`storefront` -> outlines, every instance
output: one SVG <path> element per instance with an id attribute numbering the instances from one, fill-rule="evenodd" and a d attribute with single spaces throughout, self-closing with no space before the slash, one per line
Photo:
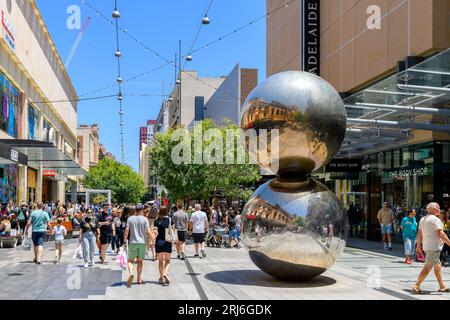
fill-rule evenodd
<path id="1" fill-rule="evenodd" d="M 35 170 L 31 168 L 27 168 L 27 196 L 28 202 L 32 203 L 36 202 L 37 182 L 37 174 L 38 174 L 37 170 Z"/>
<path id="2" fill-rule="evenodd" d="M 442 208 L 449 208 L 450 166 L 450 141 L 438 141 L 412 145 L 368 155 L 362 157 L 362 167 L 360 172 L 356 174 L 340 173 L 330 173 L 328 181 L 334 181 L 336 192 L 342 204 L 349 209 L 351 204 L 357 208 L 354 212 L 357 218 L 351 217 L 352 223 L 358 226 L 366 227 L 371 231 L 378 226 L 377 213 L 385 201 L 389 203 L 391 207 L 401 210 L 407 210 L 413 208 L 424 208 L 432 200 L 441 204 Z"/>
<path id="3" fill-rule="evenodd" d="M 68 149 L 65 153 L 60 150 L 51 142 L 29 140 L 11 139 L 9 140 L 0 140 L 0 142 L 25 154 L 28 156 L 28 167 L 25 171 L 27 179 L 23 182 L 27 189 L 23 191 L 27 197 L 29 202 L 30 200 L 47 202 L 60 200 L 64 201 L 65 197 L 65 186 L 69 179 L 68 177 L 85 175 L 86 173 L 71 157 L 67 155 L 72 150 Z M 16 187 L 9 192 L 18 192 Z M 43 183 L 40 185 L 39 179 Z"/>
<path id="4" fill-rule="evenodd" d="M 0 143 L 0 203 L 7 203 L 10 199 L 16 202 L 18 200 L 19 170 L 19 166 L 26 166 L 28 161 L 27 156 L 17 150 L 12 148 L 6 144 Z"/>

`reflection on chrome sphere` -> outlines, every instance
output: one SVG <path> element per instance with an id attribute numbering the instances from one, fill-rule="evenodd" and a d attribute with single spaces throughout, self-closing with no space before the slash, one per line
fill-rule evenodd
<path id="1" fill-rule="evenodd" d="M 314 179 L 306 178 L 302 181 L 277 178 L 268 182 L 257 189 L 248 202 L 243 211 L 244 222 L 242 228 L 242 241 L 249 250 L 250 258 L 260 269 L 278 279 L 288 281 L 305 281 L 320 275 L 332 266 L 345 247 L 349 228 L 345 211 L 341 206 L 336 197 L 327 187 Z"/>
<path id="2" fill-rule="evenodd" d="M 241 128 L 245 130 L 255 129 L 258 136 L 260 129 L 275 129 L 279 129 L 278 143 L 274 143 L 271 139 L 267 140 L 267 148 L 271 154 L 272 162 L 278 163 L 278 168 L 274 167 L 273 173 L 281 175 L 292 174 L 304 174 L 316 170 L 330 161 L 337 152 L 344 138 L 346 129 L 346 112 L 343 102 L 336 90 L 327 82 L 321 78 L 310 73 L 299 71 L 286 71 L 271 76 L 253 90 L 245 101 L 241 119 Z M 261 167 L 269 169 L 271 162 L 269 158 L 263 152 L 259 154 L 258 160 Z M 278 154 L 271 148 L 271 144 L 280 146 Z"/>

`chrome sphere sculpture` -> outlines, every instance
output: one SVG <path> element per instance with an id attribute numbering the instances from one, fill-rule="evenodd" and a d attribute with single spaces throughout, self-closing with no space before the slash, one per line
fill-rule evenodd
<path id="1" fill-rule="evenodd" d="M 254 129 L 259 140 L 266 137 L 263 132 L 267 132 L 267 141 L 257 144 L 266 146 L 268 150 L 263 150 L 246 145 L 249 152 L 254 154 L 260 166 L 278 177 L 266 183 L 256 190 L 245 206 L 243 213 L 243 244 L 248 247 L 250 258 L 263 271 L 281 280 L 294 281 L 305 281 L 317 276 L 332 266 L 345 247 L 349 228 L 345 211 L 334 194 L 324 185 L 308 176 L 313 171 L 328 163 L 337 152 L 344 138 L 346 129 L 346 114 L 343 102 L 336 90 L 322 78 L 309 73 L 298 71 L 287 71 L 271 76 L 253 90 L 245 102 L 241 118 L 241 127 L 246 131 Z"/>

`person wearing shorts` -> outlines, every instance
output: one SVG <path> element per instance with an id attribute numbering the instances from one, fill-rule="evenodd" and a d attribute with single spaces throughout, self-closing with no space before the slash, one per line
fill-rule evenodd
<path id="1" fill-rule="evenodd" d="M 31 226 L 32 230 L 32 239 L 34 247 L 34 258 L 33 262 L 37 264 L 41 264 L 41 259 L 45 237 L 47 230 L 51 228 L 49 216 L 46 212 L 42 211 L 42 205 L 41 203 L 37 205 L 37 210 L 33 211 L 30 216 L 25 232 L 25 234 L 28 234 L 28 230 Z"/>
<path id="2" fill-rule="evenodd" d="M 192 231 L 192 235 L 194 242 L 195 253 L 194 257 L 199 257 L 198 248 L 199 244 L 201 244 L 201 253 L 203 258 L 207 257 L 206 256 L 205 247 L 205 239 L 206 233 L 208 229 L 208 220 L 207 216 L 205 212 L 201 211 L 201 208 L 200 204 L 195 204 L 195 211 L 192 215 L 190 219 L 190 224 Z"/>
<path id="3" fill-rule="evenodd" d="M 176 244 L 177 256 L 178 259 L 185 260 L 185 249 L 186 233 L 188 221 L 188 217 L 186 212 L 184 212 L 182 204 L 178 204 L 177 208 L 178 210 L 179 211 L 175 212 L 172 219 L 174 224 L 175 228 L 177 231 L 178 240 Z"/>
<path id="4" fill-rule="evenodd" d="M 420 285 L 421 285 L 433 268 L 437 280 L 439 284 L 438 292 L 450 292 L 450 289 L 445 286 L 442 276 L 442 266 L 440 260 L 440 254 L 444 244 L 450 245 L 450 241 L 444 231 L 444 226 L 439 217 L 440 213 L 440 207 L 435 201 L 428 204 L 426 209 L 428 214 L 420 220 L 419 225 L 417 238 L 416 253 L 421 254 L 425 251 L 426 255 L 425 264 L 421 272 L 415 285 L 412 289 L 413 293 L 421 293 Z"/>
<path id="5" fill-rule="evenodd" d="M 160 276 L 159 283 L 163 285 L 169 285 L 170 283 L 169 273 L 172 248 L 172 241 L 166 241 L 166 232 L 167 230 L 173 222 L 169 217 L 167 207 L 162 206 L 158 212 L 158 216 L 154 223 L 155 228 L 157 228 L 157 233 L 155 250 L 158 258 L 158 269 Z"/>
<path id="6" fill-rule="evenodd" d="M 143 214 L 144 205 L 140 204 L 136 206 L 136 215 L 132 216 L 128 218 L 124 236 L 125 242 L 124 246 L 128 249 L 128 268 L 129 274 L 128 283 L 128 287 L 131 287 L 134 277 L 134 263 L 136 259 L 138 265 L 137 269 L 137 284 L 143 284 L 142 278 L 143 264 L 143 260 L 146 254 L 146 246 L 147 236 L 154 242 L 153 234 L 150 230 L 150 226 L 147 218 Z"/>
<path id="7" fill-rule="evenodd" d="M 107 264 L 106 257 L 107 250 L 112 240 L 115 235 L 115 228 L 112 217 L 108 215 L 109 205 L 104 203 L 102 212 L 98 216 L 98 220 L 100 228 L 100 242 L 101 244 L 100 259 L 103 264 Z"/>
<path id="8" fill-rule="evenodd" d="M 384 248 L 385 250 L 389 249 L 390 252 L 392 249 L 392 239 L 393 229 L 392 224 L 394 220 L 394 215 L 393 211 L 389 208 L 388 202 L 384 202 L 383 208 L 378 211 L 377 218 L 380 224 L 381 230 L 382 235 L 384 243 Z"/>
<path id="9" fill-rule="evenodd" d="M 63 249 L 64 239 L 65 238 L 67 234 L 67 230 L 66 229 L 62 224 L 62 218 L 58 218 L 57 221 L 57 225 L 53 227 L 52 234 L 54 235 L 55 239 L 55 255 L 54 264 L 61 262 L 62 253 Z"/>

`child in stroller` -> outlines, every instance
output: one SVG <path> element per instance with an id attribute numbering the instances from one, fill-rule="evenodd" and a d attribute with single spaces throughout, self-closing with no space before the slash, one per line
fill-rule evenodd
<path id="1" fill-rule="evenodd" d="M 220 226 L 215 226 L 209 229 L 208 231 L 207 240 L 206 242 L 208 247 L 210 246 L 220 248 L 222 245 L 226 247 L 229 247 L 229 233 L 228 226 L 224 225 Z"/>

